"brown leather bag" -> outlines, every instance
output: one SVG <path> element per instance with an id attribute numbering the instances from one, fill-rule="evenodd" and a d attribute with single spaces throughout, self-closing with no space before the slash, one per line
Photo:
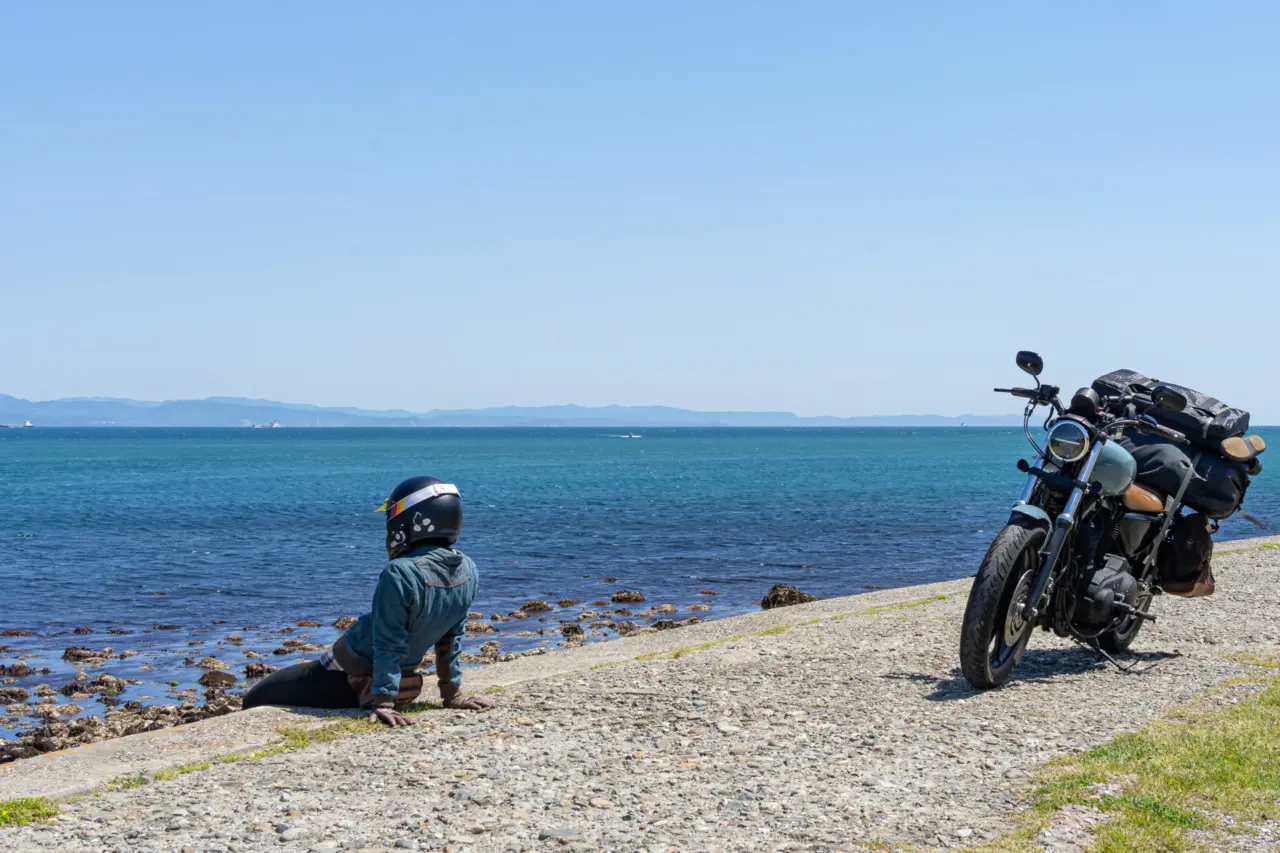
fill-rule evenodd
<path id="1" fill-rule="evenodd" d="M 1161 588 L 1167 593 L 1181 597 L 1191 598 L 1211 596 L 1215 590 L 1215 580 L 1212 572 L 1211 561 L 1213 546 L 1211 535 L 1218 525 L 1202 513 L 1177 518 L 1172 527 L 1170 539 L 1162 548 L 1160 556 Z"/>

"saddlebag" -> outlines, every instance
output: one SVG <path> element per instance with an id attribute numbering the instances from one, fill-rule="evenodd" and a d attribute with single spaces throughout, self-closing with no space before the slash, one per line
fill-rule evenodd
<path id="1" fill-rule="evenodd" d="M 1176 517 L 1167 540 L 1162 545 L 1157 556 L 1161 587 L 1169 594 L 1191 598 L 1212 595 L 1216 586 L 1210 563 L 1214 546 L 1210 535 L 1215 528 L 1214 523 L 1203 514 Z"/>
<path id="2" fill-rule="evenodd" d="M 1181 432 L 1195 445 L 1219 454 L 1221 442 L 1227 438 L 1244 435 L 1249 428 L 1250 412 L 1230 407 L 1218 400 L 1195 390 L 1169 382 L 1159 381 L 1129 370 L 1117 370 L 1096 379 L 1091 387 L 1102 396 L 1132 395 L 1135 414 L 1148 414 L 1162 425 Z M 1174 412 L 1154 405 L 1151 398 L 1152 391 L 1156 385 L 1162 385 L 1185 396 L 1188 405 L 1181 412 Z M 1112 412 L 1119 415 L 1124 412 Z"/>
<path id="3" fill-rule="evenodd" d="M 1210 452 L 1171 442 L 1161 437 L 1127 430 L 1117 442 L 1132 454 L 1137 464 L 1137 481 L 1166 495 L 1176 496 L 1182 484 L 1183 478 L 1195 459 L 1194 472 L 1183 496 L 1183 505 L 1214 519 L 1224 519 L 1236 511 L 1243 501 L 1249 482 L 1244 466 L 1224 459 Z"/>

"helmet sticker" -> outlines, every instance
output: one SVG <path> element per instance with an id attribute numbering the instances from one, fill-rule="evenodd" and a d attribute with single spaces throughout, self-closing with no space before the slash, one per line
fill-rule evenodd
<path id="1" fill-rule="evenodd" d="M 408 509 L 426 500 L 445 495 L 461 496 L 455 484 L 436 483 L 425 487 L 406 496 L 392 505 L 386 510 L 388 519 L 393 518 Z"/>

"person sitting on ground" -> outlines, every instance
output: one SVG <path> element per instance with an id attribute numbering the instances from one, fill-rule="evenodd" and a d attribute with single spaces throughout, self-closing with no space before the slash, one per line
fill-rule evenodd
<path id="1" fill-rule="evenodd" d="M 393 727 L 411 724 L 398 708 L 417 698 L 424 682 L 417 669 L 427 651 L 434 646 L 437 678 L 444 708 L 481 711 L 494 707 L 490 699 L 461 694 L 461 644 L 479 577 L 473 560 L 454 547 L 462 527 L 462 503 L 457 487 L 432 477 L 420 476 L 402 481 L 378 510 L 386 513 L 386 548 L 389 559 L 379 578 L 370 612 L 360 617 L 318 662 L 296 664 L 271 674 L 248 691 L 242 704 L 245 709 L 263 705 L 370 709 L 370 721 L 379 720 Z"/>

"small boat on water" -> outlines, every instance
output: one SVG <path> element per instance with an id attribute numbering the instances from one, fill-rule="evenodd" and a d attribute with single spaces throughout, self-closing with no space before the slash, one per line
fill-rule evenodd
<path id="1" fill-rule="evenodd" d="M 28 419 L 21 424 L 0 424 L 0 428 L 9 429 L 15 429 L 34 428 L 34 425 Z"/>
<path id="2" fill-rule="evenodd" d="M 277 421 L 273 419 L 269 424 L 255 424 L 253 428 L 258 429 L 273 428 L 281 428 L 281 425 Z"/>

